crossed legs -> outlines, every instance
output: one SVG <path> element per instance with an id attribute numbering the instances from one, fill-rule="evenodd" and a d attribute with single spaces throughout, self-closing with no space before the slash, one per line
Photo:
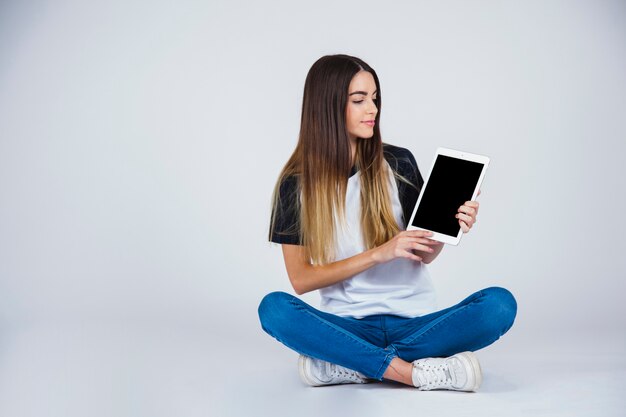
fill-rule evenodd
<path id="1" fill-rule="evenodd" d="M 264 330 L 285 345 L 299 353 L 346 367 L 378 380 L 389 379 L 411 385 L 411 362 L 420 358 L 449 356 L 464 351 L 475 351 L 491 344 L 510 329 L 515 318 L 517 305 L 515 299 L 508 290 L 498 287 L 491 287 L 476 292 L 454 306 L 421 317 L 404 319 L 392 316 L 392 325 L 382 331 L 372 326 L 370 321 L 341 317 L 317 310 L 297 298 L 282 292 L 269 293 L 259 305 L 259 316 Z"/>

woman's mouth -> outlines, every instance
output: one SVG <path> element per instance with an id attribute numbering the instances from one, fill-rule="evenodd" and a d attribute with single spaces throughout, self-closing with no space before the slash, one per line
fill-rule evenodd
<path id="1" fill-rule="evenodd" d="M 368 120 L 370 121 L 365 121 L 361 122 L 371 127 L 373 127 L 375 124 L 375 120 Z"/>

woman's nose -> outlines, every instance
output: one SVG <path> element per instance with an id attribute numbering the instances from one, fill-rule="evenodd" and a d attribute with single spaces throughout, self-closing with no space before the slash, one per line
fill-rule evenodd
<path id="1" fill-rule="evenodd" d="M 373 113 L 376 114 L 378 110 L 376 105 L 374 101 L 370 101 L 368 111 L 369 113 Z"/>

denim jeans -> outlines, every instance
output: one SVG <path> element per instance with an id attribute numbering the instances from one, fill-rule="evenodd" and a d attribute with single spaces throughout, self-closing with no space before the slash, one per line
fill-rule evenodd
<path id="1" fill-rule="evenodd" d="M 258 311 L 263 330 L 286 346 L 299 353 L 340 365 L 359 372 L 370 378 L 380 380 L 392 359 L 398 357 L 408 362 L 427 357 L 445 357 L 464 351 L 474 351 L 488 346 L 509 330 L 515 319 L 517 308 L 516 300 L 508 290 L 498 287 L 491 287 L 475 292 L 454 306 L 421 317 L 408 318 L 391 315 L 372 315 L 360 319 L 338 316 L 317 310 L 301 300 L 285 292 L 273 292 L 265 296 L 261 302 Z"/>

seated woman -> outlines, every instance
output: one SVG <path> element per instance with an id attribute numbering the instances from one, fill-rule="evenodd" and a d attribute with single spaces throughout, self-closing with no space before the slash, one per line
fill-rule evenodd
<path id="1" fill-rule="evenodd" d="M 263 298 L 258 310 L 262 327 L 267 333 L 300 354 L 299 371 L 303 381 L 312 386 L 392 380 L 424 390 L 441 389 L 476 391 L 482 382 L 481 368 L 474 352 L 491 344 L 510 329 L 516 315 L 516 300 L 505 288 L 493 287 L 475 292 L 456 305 L 436 311 L 435 292 L 426 266 L 440 254 L 444 244 L 430 239 L 430 231 L 404 231 L 423 182 L 414 157 L 407 149 L 382 143 L 380 132 L 381 90 L 376 72 L 359 58 L 343 55 L 321 57 L 311 68 L 305 82 L 299 142 L 277 180 L 269 236 L 271 241 L 281 244 L 288 276 L 297 295 L 318 289 L 321 296 L 321 310 L 316 309 L 294 296 L 274 291 Z M 456 217 L 463 232 L 467 233 L 475 223 L 479 205 L 477 201 L 468 201 L 459 207 Z"/>

